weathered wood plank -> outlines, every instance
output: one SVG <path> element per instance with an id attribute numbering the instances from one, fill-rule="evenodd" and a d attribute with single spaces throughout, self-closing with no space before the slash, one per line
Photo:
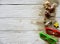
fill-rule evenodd
<path id="1" fill-rule="evenodd" d="M 37 25 L 35 22 L 39 21 L 38 22 L 40 22 L 43 23 L 44 19 L 43 17 L 40 17 L 40 19 L 39 18 L 23 18 L 21 19 L 21 18 L 5 18 L 4 19 L 2 18 L 0 19 L 0 30 L 7 30 L 7 31 L 20 30 L 20 31 L 34 31 L 34 30 L 39 30 L 39 29 L 43 30 L 42 29 L 45 29 L 43 28 L 44 27 L 43 24 L 39 24 Z M 56 18 L 56 21 L 58 21 L 59 24 L 60 26 L 60 18 Z M 37 26 L 40 25 L 40 26 Z M 38 29 L 38 28 L 40 28 Z M 34 22 L 33 21 L 34 21 Z M 33 23 L 32 22 L 33 22 Z"/>
<path id="2" fill-rule="evenodd" d="M 43 17 L 40 17 L 41 19 L 38 18 L 2 18 L 0 19 L 0 30 L 25 30 L 25 31 L 28 30 L 29 31 L 29 30 L 38 30 L 36 26 L 36 23 L 34 24 L 34 22 L 36 22 L 38 19 L 40 22 L 43 22 Z M 40 27 L 42 27 L 44 25 L 40 24 L 41 26 Z M 42 28 L 39 28 L 42 29 Z M 34 22 L 33 21 L 34 21 Z"/>
<path id="3" fill-rule="evenodd" d="M 11 5 L 0 5 L 0 17 L 31 17 L 36 16 L 40 14 L 41 10 L 43 7 L 42 5 L 13 5 L 15 6 Z M 42 14 L 41 13 L 41 15 L 42 15 Z"/>
<path id="4" fill-rule="evenodd" d="M 23 5 L 28 4 L 42 4 L 46 1 L 48 0 L 1 0 L 0 0 L 0 4 L 25 4 Z M 53 3 L 54 2 L 55 2 L 60 4 L 60 0 L 51 0 L 53 1 L 50 0 L 49 1 Z"/>
<path id="5" fill-rule="evenodd" d="M 21 32 L 17 33 L 19 32 L 0 32 L 0 44 L 45 44 L 46 42 L 40 38 L 38 33 L 35 31 L 25 31 Z M 39 31 L 38 30 L 38 32 L 39 32 Z"/>
<path id="6" fill-rule="evenodd" d="M 41 5 L 13 5 L 15 6 L 11 5 L 1 5 L 0 8 L 0 17 L 31 17 L 36 16 L 40 14 L 40 15 L 43 15 L 39 13 L 43 12 L 41 11 L 43 8 L 43 6 Z M 57 8 L 56 13 L 56 17 L 59 17 L 60 11 L 60 4 Z M 33 15 L 34 16 L 32 16 L 32 15 Z"/>
<path id="7" fill-rule="evenodd" d="M 59 5 L 56 10 L 56 17 L 60 17 L 60 5 Z"/>
<path id="8" fill-rule="evenodd" d="M 38 34 L 37 31 L 34 31 L 34 30 L 38 30 L 38 27 L 35 25 L 34 24 L 31 24 L 31 19 L 33 21 L 33 20 L 36 20 L 41 22 L 43 22 L 43 18 L 38 19 L 38 15 L 39 15 L 41 7 L 42 8 L 42 6 L 41 5 L 14 5 L 14 6 L 13 5 L 0 5 L 0 44 L 45 44 L 46 42 L 41 39 L 41 38 L 40 39 Z M 0 1 L 0 4 L 42 4 L 43 0 L 2 0 Z M 40 24 L 41 26 L 39 26 L 41 30 L 43 28 L 42 25 Z M 56 18 L 57 20 L 60 23 L 60 21 L 59 21 L 60 18 Z M 38 19 L 38 20 L 37 19 Z M 33 31 L 32 30 L 33 30 Z"/>
<path id="9" fill-rule="evenodd" d="M 0 0 L 0 4 L 41 4 L 45 1 L 47 0 Z"/>

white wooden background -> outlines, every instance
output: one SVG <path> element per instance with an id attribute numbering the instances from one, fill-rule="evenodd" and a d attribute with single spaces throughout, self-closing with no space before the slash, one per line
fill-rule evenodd
<path id="1" fill-rule="evenodd" d="M 40 23 L 40 27 L 39 29 L 38 25 L 35 24 L 36 21 L 43 22 L 44 18 L 43 18 L 42 14 L 39 13 L 43 12 L 40 10 L 43 9 L 42 3 L 43 5 L 44 1 L 47 1 L 45 0 L 0 0 L 0 44 L 45 44 L 46 42 L 42 40 L 39 36 L 38 32 L 40 32 L 37 30 L 42 30 L 43 29 L 43 25 L 41 24 Z M 58 6 L 57 10 L 56 14 L 57 12 L 56 18 L 60 25 L 60 6 Z M 15 4 L 13 5 L 7 5 L 9 4 Z M 21 5 L 16 5 L 19 4 Z M 40 14 L 41 16 L 38 15 Z M 2 4 L 3 4 L 3 5 L 2 6 Z M 59 42 L 59 44 L 60 44 L 60 43 Z"/>

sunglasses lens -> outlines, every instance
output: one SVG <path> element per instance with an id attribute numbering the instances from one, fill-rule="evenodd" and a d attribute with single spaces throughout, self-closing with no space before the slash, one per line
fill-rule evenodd
<path id="1" fill-rule="evenodd" d="M 53 42 L 54 40 L 53 39 L 49 39 L 49 41 Z"/>
<path id="2" fill-rule="evenodd" d="M 50 38 L 48 41 L 48 42 L 52 42 L 50 43 L 55 42 L 54 40 Z"/>
<path id="3" fill-rule="evenodd" d="M 52 30 L 48 30 L 48 34 L 53 35 L 53 31 Z"/>
<path id="4" fill-rule="evenodd" d="M 42 34 L 41 35 L 40 34 L 41 38 L 46 38 L 46 36 Z"/>
<path id="5" fill-rule="evenodd" d="M 54 35 L 58 37 L 60 37 L 60 33 L 56 32 Z"/>
<path id="6" fill-rule="evenodd" d="M 55 39 L 49 38 L 48 42 L 51 44 L 56 44 L 57 40 Z"/>

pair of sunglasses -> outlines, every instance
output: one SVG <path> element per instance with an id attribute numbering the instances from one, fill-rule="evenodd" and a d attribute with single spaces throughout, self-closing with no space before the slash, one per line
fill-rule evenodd
<path id="1" fill-rule="evenodd" d="M 44 33 L 45 32 L 40 32 L 39 34 L 41 38 L 42 39 L 46 41 L 50 44 L 55 44 L 57 41 L 58 40 L 54 38 L 49 35 Z"/>
<path id="2" fill-rule="evenodd" d="M 60 31 L 59 30 L 47 27 L 45 27 L 46 31 L 47 34 L 57 36 L 55 37 L 60 37 Z"/>

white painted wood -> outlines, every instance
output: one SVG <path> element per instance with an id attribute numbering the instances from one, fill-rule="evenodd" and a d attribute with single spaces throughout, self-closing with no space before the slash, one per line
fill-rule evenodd
<path id="1" fill-rule="evenodd" d="M 35 22 L 37 21 L 42 22 L 43 22 L 43 19 L 45 18 L 37 16 L 40 15 L 38 14 L 43 15 L 39 13 L 43 11 L 40 10 L 43 9 L 42 5 L 0 5 L 0 44 L 45 44 L 46 42 L 40 38 L 39 37 L 39 33 L 36 33 L 38 32 L 33 30 L 39 30 L 38 27 Z M 42 1 L 44 0 L 0 0 L 0 4 L 41 4 L 46 0 Z M 39 29 L 43 29 L 43 25 L 41 23 L 39 27 L 41 28 Z M 60 21 L 59 20 L 60 18 L 56 18 L 60 25 Z M 60 12 L 56 13 L 59 14 L 59 13 Z M 58 8 L 58 10 L 59 10 L 59 9 Z"/>
<path id="2" fill-rule="evenodd" d="M 0 22 L 1 20 L 0 25 L 0 30 L 1 28 L 0 33 L 0 44 L 39 44 L 37 43 L 45 44 L 46 42 L 39 38 L 39 34 L 35 32 L 38 32 L 33 30 L 38 30 L 38 28 L 39 27 L 35 24 L 36 20 L 40 20 L 41 21 L 39 22 L 43 22 L 43 17 L 40 17 L 38 16 L 40 12 L 40 9 L 43 7 L 40 5 L 1 5 L 0 8 L 1 12 L 0 10 Z M 39 30 L 43 28 L 42 27 L 42 25 L 40 26 L 41 28 Z M 34 23 L 33 21 L 34 19 Z M 42 19 L 40 19 L 40 18 L 41 18 Z M 36 41 L 36 42 L 35 43 L 35 41 Z"/>
<path id="3" fill-rule="evenodd" d="M 0 5 L 0 17 L 32 17 L 36 16 L 40 14 L 40 15 L 43 15 L 39 13 L 41 13 L 41 11 L 43 8 L 43 6 L 41 5 Z M 56 13 L 56 17 L 59 17 L 60 9 L 60 4 L 57 8 Z M 33 15 L 35 16 L 32 16 Z"/>
<path id="4" fill-rule="evenodd" d="M 40 20 L 38 21 L 42 23 L 43 21 L 43 17 L 40 17 L 40 19 L 36 17 L 37 18 L 1 18 L 0 21 L 0 30 L 23 30 L 27 31 L 31 30 L 29 31 L 34 30 L 38 30 L 38 27 L 35 22 L 38 20 Z M 41 27 L 40 29 L 43 29 L 42 26 L 44 25 L 40 24 L 40 28 Z M 33 23 L 33 21 L 34 21 L 34 22 Z"/>
<path id="5" fill-rule="evenodd" d="M 42 4 L 47 0 L 0 0 L 0 4 Z M 57 3 L 58 1 L 60 5 L 60 0 L 51 0 L 53 1 L 50 0 L 48 1 L 55 2 Z"/>
<path id="6" fill-rule="evenodd" d="M 56 10 L 56 17 L 60 17 L 60 5 L 59 5 Z"/>
<path id="7" fill-rule="evenodd" d="M 38 22 L 43 22 L 44 18 L 43 17 L 39 17 L 39 15 L 43 15 L 39 13 L 41 12 L 44 13 L 40 10 L 44 8 L 43 7 L 42 5 L 13 5 L 15 6 L 11 5 L 6 6 L 8 5 L 1 5 L 0 10 L 1 10 L 0 13 L 0 22 L 1 20 L 0 25 L 1 23 L 0 27 L 1 25 L 0 29 L 2 30 L 37 30 L 38 25 L 36 28 L 36 25 L 30 24 L 37 21 L 36 20 L 40 21 Z M 43 26 L 44 25 L 40 26 L 41 27 Z M 43 28 L 40 28 L 40 30 L 41 29 Z M 4 28 L 3 29 L 3 27 L 4 27 Z M 32 29 L 30 29 L 30 28 L 31 28 Z"/>
<path id="8" fill-rule="evenodd" d="M 0 4 L 41 4 L 45 1 L 47 0 L 0 0 Z"/>
<path id="9" fill-rule="evenodd" d="M 26 31 L 22 32 L 18 32 L 20 33 L 14 32 L 0 32 L 0 44 L 45 44 L 45 41 L 41 39 L 40 40 L 39 34 L 34 31 Z"/>
<path id="10" fill-rule="evenodd" d="M 35 22 L 39 20 L 42 23 L 43 22 L 43 17 L 40 17 L 40 20 L 38 18 L 22 18 L 22 19 L 21 18 L 6 18 L 4 19 L 2 18 L 2 19 L 0 19 L 0 30 L 24 30 L 24 31 L 38 30 L 38 26 L 36 25 L 36 23 L 35 24 L 32 23 L 33 21 Z M 60 18 L 56 18 L 56 21 L 58 21 L 59 25 L 60 25 Z M 40 29 L 43 29 L 43 24 L 40 24 Z M 38 19 L 38 20 L 37 20 Z"/>
<path id="11" fill-rule="evenodd" d="M 0 5 L 0 17 L 33 17 L 39 15 L 41 11 L 42 8 L 43 10 L 43 6 L 41 5 Z M 41 15 L 42 15 L 42 14 L 41 13 Z"/>

